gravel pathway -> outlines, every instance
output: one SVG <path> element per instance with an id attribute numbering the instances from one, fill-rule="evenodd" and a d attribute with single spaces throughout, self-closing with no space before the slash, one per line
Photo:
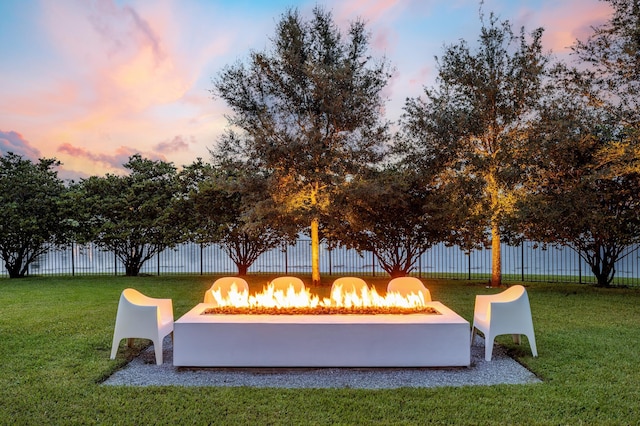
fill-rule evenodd
<path id="1" fill-rule="evenodd" d="M 424 387 L 490 385 L 501 384 L 528 384 L 541 382 L 535 375 L 507 355 L 500 346 L 494 347 L 492 362 L 484 361 L 484 340 L 478 336 L 471 349 L 471 367 L 439 368 L 195 368 L 173 367 L 172 362 L 172 342 L 168 336 L 164 342 L 164 364 L 159 366 L 155 365 L 155 357 L 152 346 L 146 349 L 126 366 L 112 375 L 102 384 L 112 386 L 199 386 L 236 387 L 240 386 L 282 388 L 340 388 L 385 389 L 403 387 Z"/>

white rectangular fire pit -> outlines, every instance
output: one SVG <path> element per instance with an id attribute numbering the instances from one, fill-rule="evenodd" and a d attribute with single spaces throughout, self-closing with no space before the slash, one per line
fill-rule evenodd
<path id="1" fill-rule="evenodd" d="M 470 327 L 467 321 L 439 302 L 428 303 L 441 314 L 375 315 L 201 315 L 210 304 L 200 303 L 174 323 L 173 362 L 175 366 L 206 367 L 423 367 L 468 366 L 470 362 Z"/>

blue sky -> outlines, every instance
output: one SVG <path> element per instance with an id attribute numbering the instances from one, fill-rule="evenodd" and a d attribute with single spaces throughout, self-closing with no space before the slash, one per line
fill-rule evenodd
<path id="1" fill-rule="evenodd" d="M 251 49 L 263 50 L 268 47 L 277 21 L 286 8 L 296 8 L 306 16 L 316 4 L 332 12 L 339 26 L 346 29 L 350 21 L 363 18 L 371 35 L 371 51 L 375 57 L 385 57 L 396 70 L 385 91 L 387 98 L 386 118 L 393 121 L 399 119 L 406 97 L 419 97 L 424 87 L 433 85 L 436 77 L 435 55 L 441 55 L 444 46 L 464 39 L 473 44 L 479 33 L 479 2 L 470 0 L 331 0 L 327 1 L 169 0 L 0 0 L 0 153 L 12 151 L 30 158 L 55 157 L 62 161 L 61 176 L 66 178 L 121 172 L 121 166 L 132 153 L 173 162 L 178 166 L 191 163 L 198 157 L 208 159 L 208 152 L 226 126 L 226 107 L 222 101 L 210 99 L 211 80 L 227 64 L 246 59 Z M 592 26 L 602 24 L 610 14 L 608 5 L 597 0 L 485 0 L 483 9 L 511 22 L 516 30 L 523 26 L 529 31 L 541 26 L 545 28 L 544 46 L 560 58 L 566 58 L 569 46 L 578 38 L 586 38 Z"/>

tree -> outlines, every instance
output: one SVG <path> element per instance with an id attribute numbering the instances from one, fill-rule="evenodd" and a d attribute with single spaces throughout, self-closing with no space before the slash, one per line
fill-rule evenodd
<path id="1" fill-rule="evenodd" d="M 545 102 L 536 134 L 536 152 L 530 155 L 536 170 L 528 184 L 531 195 L 520 203 L 518 220 L 526 236 L 551 244 L 563 244 L 572 247 L 588 263 L 600 286 L 609 286 L 615 275 L 615 263 L 623 257 L 635 252 L 629 248 L 640 243 L 640 156 L 638 94 L 640 87 L 640 10 L 638 1 L 609 0 L 614 9 L 611 20 L 595 30 L 586 42 L 577 41 L 574 50 L 580 61 L 573 70 L 561 66 L 556 75 L 556 91 Z"/>
<path id="2" fill-rule="evenodd" d="M 468 225 L 480 224 L 481 229 L 464 230 L 468 237 L 490 230 L 492 257 L 492 286 L 501 286 L 501 223 L 505 214 L 510 211 L 521 190 L 522 172 L 522 148 L 526 146 L 543 88 L 542 82 L 545 75 L 548 56 L 542 52 L 542 28 L 531 32 L 529 42 L 523 28 L 518 36 L 514 34 L 508 21 L 501 22 L 491 13 L 487 27 L 481 14 L 482 25 L 477 49 L 473 52 L 466 41 L 446 47 L 442 59 L 438 60 L 438 86 L 432 89 L 426 88 L 424 98 L 409 99 L 405 105 L 404 125 L 411 130 L 415 142 L 408 154 L 416 159 L 423 152 L 431 165 L 437 162 L 443 167 L 442 180 L 459 183 L 461 192 L 478 193 L 477 204 L 470 209 L 474 218 Z"/>
<path id="3" fill-rule="evenodd" d="M 571 91 L 565 88 L 560 91 L 554 103 L 550 103 L 542 117 L 536 152 L 535 169 L 527 185 L 529 196 L 518 201 L 517 216 L 517 226 L 527 238 L 548 244 L 565 245 L 573 248 L 590 267 L 597 280 L 599 286 L 610 286 L 615 274 L 615 262 L 635 251 L 629 250 L 622 254 L 629 246 L 640 244 L 640 174 L 635 170 L 639 157 L 632 159 L 615 127 L 607 120 L 608 114 L 600 108 L 589 104 L 589 100 L 579 96 L 579 101 L 569 101 Z"/>
<path id="4" fill-rule="evenodd" d="M 295 239 L 295 231 L 279 220 L 266 187 L 268 179 L 260 170 L 256 170 L 250 163 L 235 162 L 227 161 L 212 167 L 207 164 L 203 178 L 191 193 L 196 221 L 196 241 L 203 243 L 218 243 L 238 267 L 238 275 L 243 276 L 260 255 L 287 242 Z"/>
<path id="5" fill-rule="evenodd" d="M 0 253 L 10 278 L 22 278 L 27 273 L 28 267 L 55 244 L 64 244 L 67 240 L 73 222 L 66 216 L 65 199 L 66 188 L 54 169 L 61 164 L 57 160 L 44 158 L 35 163 L 10 152 L 0 158 L 0 240 Z"/>
<path id="6" fill-rule="evenodd" d="M 188 235 L 176 212 L 180 187 L 176 175 L 176 168 L 170 163 L 145 159 L 137 154 L 130 157 L 124 167 L 130 171 L 128 175 L 120 176 L 108 174 L 104 177 L 93 176 L 82 181 L 79 189 L 86 209 L 86 226 L 82 238 L 114 252 L 125 266 L 125 275 L 136 276 L 145 262 L 168 247 L 172 247 L 186 240 Z"/>
<path id="7" fill-rule="evenodd" d="M 247 137 L 236 140 L 247 144 L 239 149 L 270 174 L 269 191 L 275 204 L 302 226 L 308 226 L 312 242 L 312 282 L 320 283 L 319 263 L 320 219 L 329 206 L 334 192 L 351 177 L 359 174 L 362 168 L 379 160 L 386 127 L 379 118 L 383 101 L 380 93 L 390 76 L 385 61 L 375 63 L 367 52 L 369 39 L 362 22 L 351 23 L 346 39 L 334 23 L 331 14 L 316 7 L 309 21 L 304 21 L 295 10 L 288 10 L 277 25 L 272 49 L 262 52 L 252 52 L 247 65 L 240 63 L 225 68 L 215 81 L 213 93 L 226 101 L 234 113 L 228 119 L 230 124 L 242 130 Z"/>
<path id="8" fill-rule="evenodd" d="M 603 0 L 610 4 L 613 10 L 609 21 L 598 27 L 594 28 L 593 32 L 586 41 L 577 40 L 572 48 L 575 55 L 581 63 L 579 65 L 583 72 L 583 77 L 587 78 L 598 102 L 602 102 L 609 113 L 622 127 L 633 130 L 637 134 L 640 124 L 640 0 Z"/>
<path id="9" fill-rule="evenodd" d="M 406 169 L 390 166 L 383 170 L 372 170 L 369 176 L 350 182 L 343 191 L 343 199 L 337 204 L 342 206 L 340 214 L 335 213 L 335 219 L 342 219 L 343 227 L 335 227 L 340 231 L 333 235 L 333 239 L 348 247 L 363 251 L 373 251 L 379 260 L 383 269 L 393 277 L 406 276 L 415 268 L 415 264 L 423 253 L 435 244 L 446 240 L 449 234 L 452 215 L 451 209 L 452 205 L 442 189 L 423 181 L 422 176 Z"/>

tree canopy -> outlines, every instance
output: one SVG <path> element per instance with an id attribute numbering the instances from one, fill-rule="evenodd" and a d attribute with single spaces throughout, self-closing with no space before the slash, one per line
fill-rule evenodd
<path id="1" fill-rule="evenodd" d="M 108 174 L 103 177 L 93 176 L 82 181 L 79 189 L 80 198 L 84 200 L 86 226 L 82 235 L 85 241 L 92 241 L 101 246 L 112 251 L 124 263 L 126 276 L 136 276 L 146 261 L 166 248 L 174 246 L 188 238 L 184 223 L 177 219 L 176 210 L 180 188 L 176 175 L 176 169 L 171 163 L 146 159 L 137 154 L 130 157 L 124 167 L 129 170 L 129 174 L 122 176 Z"/>
<path id="2" fill-rule="evenodd" d="M 492 13 L 487 23 L 481 14 L 482 26 L 476 49 L 472 49 L 466 41 L 446 47 L 442 58 L 438 59 L 438 77 L 436 88 L 425 88 L 424 97 L 407 100 L 403 120 L 413 143 L 402 145 L 405 161 L 413 161 L 426 167 L 438 167 L 443 170 L 442 179 L 467 186 L 460 192 L 479 194 L 472 217 L 483 221 L 472 220 L 467 225 L 479 225 L 480 229 L 464 231 L 476 235 L 490 230 L 492 261 L 492 286 L 501 285 L 501 224 L 504 214 L 512 209 L 522 178 L 522 148 L 527 144 L 531 129 L 531 122 L 539 105 L 548 59 L 542 48 L 542 29 L 535 29 L 528 38 L 523 28 L 517 36 L 508 21 L 500 21 Z"/>
<path id="3" fill-rule="evenodd" d="M 305 21 L 296 10 L 288 10 L 277 24 L 271 50 L 251 53 L 247 64 L 239 63 L 226 67 L 215 80 L 213 93 L 226 101 L 234 113 L 228 118 L 231 125 L 242 130 L 246 136 L 235 140 L 244 144 L 234 152 L 240 152 L 268 171 L 271 177 L 269 191 L 275 204 L 303 227 L 308 227 L 312 240 L 312 280 L 319 283 L 319 234 L 320 218 L 329 206 L 335 190 L 352 176 L 359 174 L 363 167 L 379 161 L 387 127 L 379 120 L 383 101 L 381 91 L 391 75 L 384 60 L 375 62 L 368 53 L 369 36 L 362 21 L 351 24 L 345 37 L 334 22 L 331 14 L 316 6 L 309 21 Z M 234 147 L 228 144 L 231 153 Z"/>
<path id="4" fill-rule="evenodd" d="M 600 286 L 609 286 L 615 275 L 615 263 L 623 257 L 635 251 L 627 248 L 640 243 L 640 149 L 638 112 L 638 89 L 640 85 L 640 8 L 637 1 L 609 0 L 615 11 L 608 22 L 597 28 L 586 41 L 578 41 L 574 47 L 578 61 L 573 68 L 560 67 L 554 75 L 554 93 L 546 98 L 539 120 L 530 155 L 532 173 L 528 183 L 529 197 L 520 201 L 517 212 L 525 237 L 550 244 L 566 245 L 575 249 L 591 268 Z"/>
<path id="5" fill-rule="evenodd" d="M 579 68 L 588 79 L 598 101 L 602 102 L 612 116 L 624 127 L 634 129 L 636 136 L 640 125 L 640 0 L 603 0 L 611 5 L 613 12 L 609 20 L 603 24 L 593 29 L 592 33 L 585 41 L 577 40 L 572 48 L 575 55 L 581 62 Z"/>
<path id="6" fill-rule="evenodd" d="M 420 256 L 433 245 L 446 240 L 451 231 L 451 205 L 448 201 L 445 191 L 424 181 L 422 177 L 410 170 L 391 166 L 381 170 L 372 170 L 367 176 L 349 183 L 344 189 L 340 202 L 340 211 L 336 213 L 336 220 L 341 220 L 343 227 L 338 227 L 339 232 L 334 238 L 345 246 L 374 252 L 379 260 L 382 267 L 392 277 L 406 276 L 414 269 Z"/>
<path id="7" fill-rule="evenodd" d="M 197 241 L 204 243 L 218 243 L 238 267 L 238 275 L 246 275 L 248 270 L 261 254 L 296 239 L 296 228 L 281 219 L 267 190 L 268 176 L 248 162 L 223 161 L 207 168 L 196 189 L 192 191 L 190 196 L 194 204 L 194 215 L 197 219 Z"/>
<path id="8" fill-rule="evenodd" d="M 55 159 L 40 159 L 36 163 L 10 152 L 0 158 L 0 241 L 0 253 L 10 277 L 15 278 L 24 277 L 30 265 L 49 250 L 52 245 L 65 243 L 73 226 L 73 219 L 66 205 L 66 187 L 58 177 L 55 168 L 61 164 Z"/>

